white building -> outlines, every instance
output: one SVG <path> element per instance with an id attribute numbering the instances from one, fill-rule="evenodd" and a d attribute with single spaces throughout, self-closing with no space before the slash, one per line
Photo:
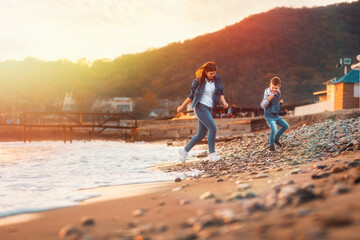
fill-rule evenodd
<path id="1" fill-rule="evenodd" d="M 114 97 L 116 98 L 108 99 L 97 99 L 93 105 L 92 107 L 92 111 L 99 112 L 103 112 L 122 113 L 133 112 L 134 107 L 134 103 L 131 98 L 127 97 Z"/>
<path id="2" fill-rule="evenodd" d="M 70 112 L 77 111 L 77 106 L 75 102 L 75 98 L 74 100 L 72 93 L 66 93 L 65 98 L 64 96 L 62 111 L 66 112 Z"/>

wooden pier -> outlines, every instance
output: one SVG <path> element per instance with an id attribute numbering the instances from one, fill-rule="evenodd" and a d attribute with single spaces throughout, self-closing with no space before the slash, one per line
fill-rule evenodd
<path id="1" fill-rule="evenodd" d="M 31 142 L 32 138 L 32 128 L 62 128 L 63 130 L 64 144 L 67 140 L 67 130 L 69 130 L 69 140 L 72 144 L 73 136 L 73 129 L 78 128 L 86 128 L 91 129 L 91 139 L 102 133 L 106 129 L 130 129 L 131 131 L 132 138 L 134 138 L 138 127 L 137 123 L 137 119 L 129 114 L 115 113 L 93 113 L 71 112 L 25 112 L 19 114 L 19 118 L 11 123 L 7 122 L 3 123 L 0 118 L 0 126 L 23 127 L 24 142 Z"/>

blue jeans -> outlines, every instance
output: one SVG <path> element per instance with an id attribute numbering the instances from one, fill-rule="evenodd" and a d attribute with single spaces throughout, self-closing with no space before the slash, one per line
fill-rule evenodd
<path id="1" fill-rule="evenodd" d="M 195 108 L 195 113 L 199 119 L 198 124 L 198 130 L 197 134 L 193 137 L 192 138 L 185 148 L 185 151 L 188 152 L 198 143 L 206 136 L 207 132 L 209 132 L 208 137 L 208 145 L 210 154 L 215 152 L 215 144 L 217 128 L 214 121 L 212 117 L 212 108 L 209 107 L 203 104 L 199 103 Z"/>
<path id="2" fill-rule="evenodd" d="M 274 145 L 276 139 L 277 141 L 280 137 L 289 127 L 288 123 L 285 121 L 279 116 L 275 117 L 265 117 L 266 121 L 270 128 L 269 147 L 275 146 Z M 277 125 L 281 126 L 281 127 L 278 132 L 277 130 Z"/>

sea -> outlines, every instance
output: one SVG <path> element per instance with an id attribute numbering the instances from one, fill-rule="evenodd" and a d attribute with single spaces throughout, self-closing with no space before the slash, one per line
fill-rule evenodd
<path id="1" fill-rule="evenodd" d="M 178 147 L 167 146 L 161 143 L 146 143 L 142 142 L 132 143 L 113 141 L 75 141 L 71 143 L 41 141 L 29 143 L 15 142 L 0 142 L 0 218 L 20 214 L 38 212 L 53 209 L 78 205 L 81 201 L 101 195 L 95 191 L 97 187 L 112 186 L 129 184 L 171 181 L 178 177 L 182 178 L 199 175 L 199 171 L 195 169 L 188 172 L 167 173 L 160 171 L 155 171 L 151 168 L 158 164 L 179 163 Z M 196 155 L 200 150 L 192 150 L 191 154 Z M 92 191 L 77 191 L 83 189 L 92 189 Z"/>

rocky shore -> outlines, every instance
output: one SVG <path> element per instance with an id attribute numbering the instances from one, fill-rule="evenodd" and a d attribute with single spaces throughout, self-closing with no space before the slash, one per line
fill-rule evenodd
<path id="1" fill-rule="evenodd" d="M 273 153 L 268 151 L 268 143 L 269 131 L 248 134 L 236 137 L 222 138 L 220 142 L 216 145 L 217 153 L 224 158 L 217 163 L 213 163 L 206 161 L 207 155 L 206 151 L 198 155 L 198 159 L 204 159 L 205 161 L 199 161 L 162 168 L 160 169 L 167 172 L 180 171 L 187 171 L 193 169 L 203 170 L 205 176 L 217 177 L 225 175 L 249 172 L 256 174 L 257 171 L 263 171 L 273 169 L 279 169 L 286 166 L 294 166 L 306 163 L 316 162 L 348 152 L 360 151 L 360 117 L 334 121 L 329 119 L 322 123 L 318 123 L 310 125 L 304 124 L 293 130 L 287 131 L 280 140 L 283 146 L 277 147 L 277 151 Z M 203 144 L 196 148 L 207 150 L 206 140 Z M 186 140 L 176 144 L 185 146 Z"/>

